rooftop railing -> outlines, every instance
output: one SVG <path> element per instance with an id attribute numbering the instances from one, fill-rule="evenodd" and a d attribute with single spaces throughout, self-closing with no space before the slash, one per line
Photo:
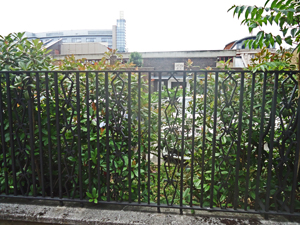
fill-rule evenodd
<path id="1" fill-rule="evenodd" d="M 199 210 L 265 214 L 300 215 L 299 162 L 300 134 L 299 86 L 297 80 L 299 71 L 273 71 L 253 73 L 249 71 L 217 71 L 42 71 L 0 72 L 0 127 L 1 131 L 0 144 L 0 197 L 48 200 L 58 201 L 61 205 L 66 201 L 82 203 L 92 202 L 97 203 L 120 204 L 171 208 Z"/>

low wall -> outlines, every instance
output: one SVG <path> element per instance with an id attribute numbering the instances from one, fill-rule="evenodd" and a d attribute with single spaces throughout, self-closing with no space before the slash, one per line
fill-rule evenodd
<path id="1" fill-rule="evenodd" d="M 75 225 L 91 224 L 95 225 L 102 224 L 152 224 L 170 224 L 174 225 L 207 224 L 287 224 L 288 221 L 286 218 L 277 216 L 270 217 L 269 221 L 264 220 L 262 216 L 258 215 L 247 215 L 243 214 L 211 212 L 211 213 L 204 211 L 197 211 L 192 215 L 190 210 L 185 210 L 181 216 L 178 209 L 161 209 L 162 213 L 157 213 L 156 208 L 147 207 L 143 207 L 141 212 L 141 207 L 110 205 L 107 204 L 103 205 L 87 204 L 82 207 L 79 206 L 79 204 L 69 203 L 64 206 L 58 206 L 58 202 L 52 202 L 52 203 L 40 201 L 26 201 L 17 203 L 10 200 L 0 204 L 0 224 L 5 225 L 12 224 L 17 225 L 21 224 L 23 225 L 30 224 L 34 225 L 43 224 L 77 224 Z M 298 224 L 296 220 L 295 222 L 289 222 L 288 224 Z"/>

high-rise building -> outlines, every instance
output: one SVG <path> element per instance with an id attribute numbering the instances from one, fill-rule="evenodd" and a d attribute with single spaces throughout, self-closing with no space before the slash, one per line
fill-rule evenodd
<path id="1" fill-rule="evenodd" d="M 29 32 L 25 32 L 25 34 L 29 40 L 34 39 L 39 39 L 46 45 L 50 46 L 50 45 L 59 41 L 63 44 L 68 43 L 90 43 L 97 42 L 110 48 L 114 49 L 118 49 L 118 52 L 126 52 L 126 21 L 124 18 L 124 13 L 120 11 L 120 19 L 117 20 L 117 26 L 113 25 L 111 30 L 109 29 L 84 30 L 69 30 L 46 32 L 35 33 Z"/>
<path id="2" fill-rule="evenodd" d="M 124 18 L 124 13 L 122 10 L 120 13 L 120 19 L 117 20 L 117 48 L 119 52 L 126 52 L 126 20 Z"/>

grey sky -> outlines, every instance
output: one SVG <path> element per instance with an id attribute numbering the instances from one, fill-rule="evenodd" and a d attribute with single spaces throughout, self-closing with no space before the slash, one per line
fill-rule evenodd
<path id="1" fill-rule="evenodd" d="M 223 49 L 225 45 L 231 41 L 242 38 L 249 35 L 247 27 L 239 25 L 242 21 L 232 17 L 232 11 L 227 13 L 228 8 L 235 4 L 258 5 L 263 5 L 265 0 L 186 0 L 182 1 L 156 0 L 126 0 L 83 0 L 79 1 L 73 0 L 52 0 L 48 1 L 40 0 L 0 0 L 1 13 L 0 14 L 0 35 L 6 35 L 11 32 L 25 31 L 40 32 L 62 30 L 89 29 L 111 29 L 112 25 L 115 25 L 120 11 L 124 11 L 125 17 L 127 24 L 127 47 L 129 51 L 165 51 L 188 50 L 206 50 Z"/>

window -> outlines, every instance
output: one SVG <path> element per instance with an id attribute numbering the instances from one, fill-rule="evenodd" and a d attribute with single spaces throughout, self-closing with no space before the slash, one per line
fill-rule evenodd
<path id="1" fill-rule="evenodd" d="M 81 38 L 72 38 L 72 43 L 81 43 L 82 42 Z"/>
<path id="2" fill-rule="evenodd" d="M 65 43 L 67 43 L 67 38 L 63 38 L 62 42 Z"/>
<path id="3" fill-rule="evenodd" d="M 95 42 L 96 38 L 86 38 L 86 42 Z"/>

